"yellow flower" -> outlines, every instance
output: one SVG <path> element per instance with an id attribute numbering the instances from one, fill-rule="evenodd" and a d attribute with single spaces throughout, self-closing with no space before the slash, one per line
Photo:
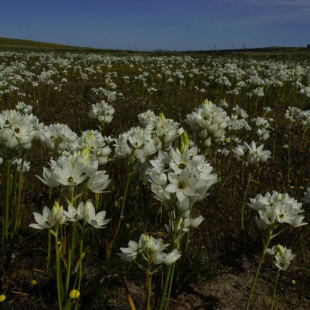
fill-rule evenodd
<path id="1" fill-rule="evenodd" d="M 71 292 L 69 294 L 70 298 L 74 299 L 79 297 L 80 296 L 80 292 L 79 291 L 74 289 L 75 290 L 71 290 Z"/>
<path id="2" fill-rule="evenodd" d="M 6 300 L 6 295 L 2 294 L 0 296 L 0 302 L 4 302 L 5 298 Z"/>
<path id="3" fill-rule="evenodd" d="M 36 285 L 38 284 L 36 280 L 35 281 L 34 279 L 30 281 L 31 284 L 35 286 Z"/>
<path id="4" fill-rule="evenodd" d="M 295 286 L 296 282 L 293 278 L 292 283 L 293 284 L 294 284 Z"/>

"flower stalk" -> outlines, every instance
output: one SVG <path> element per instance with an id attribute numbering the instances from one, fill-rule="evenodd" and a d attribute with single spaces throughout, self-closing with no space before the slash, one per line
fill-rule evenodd
<path id="1" fill-rule="evenodd" d="M 270 310 L 273 310 L 275 307 L 275 301 L 276 297 L 277 287 L 278 282 L 280 273 L 280 269 L 278 269 L 277 272 L 274 286 L 273 291 L 272 301 L 271 303 Z"/>
<path id="2" fill-rule="evenodd" d="M 273 230 L 271 228 L 268 234 L 260 260 L 254 278 L 252 282 L 251 288 L 247 301 L 245 308 L 245 310 L 248 310 L 250 306 L 251 301 L 256 283 L 259 275 L 260 273 L 261 267 L 263 263 L 265 256 L 267 252 L 268 247 L 271 241 L 274 236 L 272 234 Z"/>

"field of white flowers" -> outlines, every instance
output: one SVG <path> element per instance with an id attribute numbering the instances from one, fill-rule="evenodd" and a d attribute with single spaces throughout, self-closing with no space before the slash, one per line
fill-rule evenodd
<path id="1" fill-rule="evenodd" d="M 0 52 L 0 198 L 1 212 L 0 297 L 1 309 L 124 309 L 119 296 L 125 295 L 127 309 L 202 309 L 207 306 L 191 304 L 185 308 L 174 300 L 193 283 L 215 281 L 221 270 L 232 267 L 236 276 L 247 268 L 249 286 L 236 306 L 227 305 L 218 295 L 213 309 L 266 309 L 266 305 L 272 309 L 308 309 L 310 296 L 309 241 L 310 165 L 310 59 L 272 59 L 194 54 L 163 55 L 124 53 L 117 54 L 58 52 Z M 267 283 L 263 306 L 257 302 L 256 286 L 262 274 Z M 142 283 L 139 295 L 131 292 L 131 283 Z"/>

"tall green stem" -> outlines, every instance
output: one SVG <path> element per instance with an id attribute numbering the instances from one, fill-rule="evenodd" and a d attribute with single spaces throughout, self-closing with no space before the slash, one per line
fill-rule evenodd
<path id="1" fill-rule="evenodd" d="M 65 294 L 67 297 L 68 291 L 69 293 L 69 288 L 71 273 L 72 259 L 73 241 L 74 227 L 74 223 L 70 223 L 69 226 L 69 246 L 67 252 L 67 258 L 66 256 L 67 262 L 66 278 L 65 285 Z"/>
<path id="2" fill-rule="evenodd" d="M 15 219 L 14 228 L 13 232 L 14 236 L 16 235 L 18 230 L 18 226 L 20 214 L 21 196 L 22 184 L 23 178 L 23 167 L 24 159 L 22 159 L 22 162 L 20 168 L 19 176 L 18 189 L 17 206 L 15 212 Z"/>
<path id="3" fill-rule="evenodd" d="M 61 263 L 59 246 L 58 241 L 58 232 L 57 230 L 54 236 L 55 236 L 55 242 L 56 260 L 56 280 L 57 292 L 58 306 L 60 310 L 62 310 L 62 304 L 64 297 L 64 291 L 62 278 L 61 271 Z"/>
<path id="4" fill-rule="evenodd" d="M 244 230 L 244 219 L 245 207 L 247 195 L 248 195 L 249 187 L 251 180 L 252 175 L 251 171 L 249 171 L 248 176 L 248 178 L 245 193 L 244 191 L 243 203 L 241 213 L 241 229 Z"/>
<path id="5" fill-rule="evenodd" d="M 273 291 L 272 301 L 271 303 L 270 310 L 273 310 L 275 306 L 275 301 L 277 289 L 277 286 L 279 278 L 280 272 L 280 270 L 279 267 L 277 273 L 274 286 Z"/>
<path id="6" fill-rule="evenodd" d="M 175 263 L 171 264 L 167 268 L 165 276 L 165 280 L 163 289 L 161 293 L 160 303 L 158 309 L 161 310 L 163 309 L 165 300 L 167 299 L 165 308 L 166 310 L 169 303 L 169 301 L 171 292 L 173 277 L 174 277 Z M 173 231 L 171 234 L 171 238 L 172 250 L 176 248 L 178 248 L 180 240 L 179 239 L 177 235 L 176 237 L 176 232 Z M 175 219 L 176 222 L 179 219 Z M 167 292 L 168 289 L 168 294 Z"/>
<path id="7" fill-rule="evenodd" d="M 11 178 L 10 171 L 11 161 L 9 160 L 7 161 L 6 172 L 6 183 L 5 202 L 4 210 L 3 225 L 3 247 L 6 247 L 7 245 L 8 240 L 9 216 L 10 198 L 11 184 Z"/>
<path id="8" fill-rule="evenodd" d="M 48 231 L 48 246 L 47 261 L 47 273 L 49 270 L 50 263 L 51 251 L 51 233 L 49 228 Z"/>
<path id="9" fill-rule="evenodd" d="M 159 308 L 157 309 L 161 310 L 163 309 L 165 300 L 166 298 L 166 294 L 170 280 L 170 279 L 172 272 L 172 265 L 169 265 L 167 268 L 166 272 L 164 285 L 163 289 L 161 293 L 160 303 L 159 304 Z"/>
<path id="10" fill-rule="evenodd" d="M 245 310 L 248 310 L 250 306 L 251 299 L 254 291 L 254 288 L 258 278 L 262 264 L 263 264 L 264 258 L 271 240 L 274 236 L 272 234 L 272 230 L 270 230 L 268 236 L 268 238 L 265 244 L 261 258 L 253 280 L 251 288 L 246 305 Z"/>
<path id="11" fill-rule="evenodd" d="M 146 280 L 146 310 L 151 310 L 151 287 L 152 273 L 148 270 L 147 269 Z"/>
<path id="12" fill-rule="evenodd" d="M 165 310 L 169 309 L 168 308 L 170 298 L 172 287 L 173 282 L 174 278 L 174 273 L 176 264 L 175 262 L 171 265 L 172 267 L 170 278 L 168 289 L 167 295 L 167 299 L 165 307 Z"/>
<path id="13" fill-rule="evenodd" d="M 114 244 L 119 231 L 120 227 L 124 212 L 125 205 L 127 197 L 128 191 L 129 186 L 131 177 L 131 173 L 129 172 L 127 176 L 126 185 L 121 207 L 120 214 L 118 218 L 118 220 L 115 232 L 114 233 L 113 238 L 110 244 L 110 249 L 112 249 L 113 245 Z M 110 254 L 110 252 L 108 256 L 109 258 Z"/>
<path id="14" fill-rule="evenodd" d="M 79 278 L 77 290 L 80 292 L 81 288 L 82 276 L 82 261 L 84 256 L 83 253 L 83 231 L 81 234 L 80 244 L 80 248 L 79 259 L 80 260 L 79 265 Z"/>

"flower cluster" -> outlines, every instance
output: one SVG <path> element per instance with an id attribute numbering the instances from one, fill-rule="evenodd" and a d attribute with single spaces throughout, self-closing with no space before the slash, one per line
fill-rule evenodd
<path id="1" fill-rule="evenodd" d="M 211 173 L 213 169 L 206 161 L 204 156 L 198 154 L 198 150 L 196 146 L 181 152 L 178 148 L 172 149 L 168 152 L 160 151 L 158 155 L 154 160 L 150 160 L 151 166 L 149 172 L 151 188 L 157 199 L 161 201 L 170 214 L 170 220 L 174 221 L 175 217 L 175 213 L 180 214 L 183 219 L 189 218 L 191 214 L 191 210 L 194 203 L 203 199 L 207 196 L 207 192 L 210 187 L 217 182 L 217 175 Z"/>
<path id="2" fill-rule="evenodd" d="M 267 253 L 274 256 L 275 260 L 275 264 L 278 269 L 281 270 L 286 271 L 289 266 L 292 260 L 295 256 L 296 255 L 292 254 L 292 250 L 282 246 L 283 245 L 278 244 L 277 246 L 273 246 L 271 249 L 267 249 Z"/>
<path id="3" fill-rule="evenodd" d="M 58 187 L 59 185 L 70 186 L 76 186 L 80 184 L 87 179 L 88 179 L 87 185 L 90 190 L 95 193 L 102 193 L 105 188 L 107 187 L 110 182 L 109 178 L 105 171 L 98 171 L 98 161 L 93 159 L 86 154 L 78 153 L 72 154 L 65 154 L 58 158 L 56 161 L 51 159 L 50 162 L 50 169 L 43 167 L 43 179 L 37 176 L 43 183 L 50 187 Z"/>
<path id="4" fill-rule="evenodd" d="M 240 130 L 244 128 L 247 130 L 251 130 L 251 126 L 249 124 L 247 120 L 248 116 L 247 112 L 241 108 L 237 105 L 231 110 L 233 111 L 228 120 L 228 128 L 229 130 L 233 130 L 235 131 Z"/>
<path id="5" fill-rule="evenodd" d="M 231 151 L 233 151 L 233 152 L 237 158 L 246 157 L 246 162 L 247 160 L 248 165 L 253 166 L 258 165 L 260 161 L 261 162 L 266 162 L 270 156 L 270 151 L 266 150 L 263 150 L 264 146 L 263 144 L 257 147 L 255 142 L 253 140 L 250 145 L 247 143 L 245 141 L 243 145 L 239 145 Z"/>
<path id="6" fill-rule="evenodd" d="M 100 128 L 103 128 L 105 124 L 109 124 L 112 121 L 115 110 L 113 107 L 103 100 L 102 101 L 92 105 L 92 108 L 88 114 L 91 119 L 96 119 L 98 120 L 100 124 Z"/>
<path id="7" fill-rule="evenodd" d="M 106 215 L 106 211 L 101 211 L 96 214 L 94 206 L 91 200 L 87 200 L 84 205 L 84 202 L 80 202 L 77 208 L 73 207 L 72 205 L 68 205 L 68 211 L 64 210 L 62 206 L 60 206 L 56 203 L 51 209 L 45 206 L 41 215 L 39 212 L 33 212 L 36 223 L 33 223 L 28 226 L 37 229 L 50 229 L 56 227 L 56 229 L 61 225 L 67 222 L 76 222 L 83 221 L 83 228 L 87 223 L 95 228 L 100 229 L 105 228 L 106 224 L 110 222 L 111 219 L 105 219 Z"/>
<path id="8" fill-rule="evenodd" d="M 71 130 L 68 125 L 64 124 L 52 124 L 48 126 L 45 126 L 38 131 L 38 137 L 41 142 L 49 149 L 59 151 L 57 152 L 67 151 L 70 149 L 70 145 L 75 142 L 78 137 L 76 133 Z"/>
<path id="9" fill-rule="evenodd" d="M 147 111 L 138 115 L 140 124 L 150 132 L 155 143 L 157 150 L 168 150 L 173 142 L 184 132 L 183 128 L 179 128 L 179 123 L 178 123 L 171 119 L 167 119 L 163 114 L 156 116 L 154 112 L 150 110 Z"/>
<path id="10" fill-rule="evenodd" d="M 75 142 L 70 145 L 70 153 L 74 152 L 74 151 L 83 153 L 83 154 L 87 153 L 87 156 L 91 157 L 93 161 L 94 160 L 98 160 L 99 165 L 103 165 L 107 163 L 109 159 L 109 155 L 110 155 L 112 151 L 108 145 L 114 141 L 108 137 L 103 137 L 99 131 L 95 130 L 87 130 L 82 132 L 82 134 Z"/>
<path id="11" fill-rule="evenodd" d="M 32 114 L 30 108 L 24 104 L 20 103 L 20 104 L 16 106 L 20 109 L 7 110 L 3 110 L 0 114 L 0 155 L 4 158 L 12 158 L 12 152 L 15 154 L 21 151 L 30 149 L 33 139 L 37 136 L 37 131 L 41 125 L 38 120 L 37 117 Z M 23 112 L 26 111 L 27 113 Z"/>
<path id="12" fill-rule="evenodd" d="M 270 130 L 272 129 L 271 124 L 272 121 L 273 123 L 273 119 L 271 118 L 259 117 L 255 117 L 257 118 L 252 118 L 251 121 L 254 122 L 255 125 L 257 129 L 256 128 L 256 133 L 258 137 L 259 141 L 263 141 L 267 140 L 270 136 Z"/>
<path id="13" fill-rule="evenodd" d="M 122 259 L 128 262 L 131 262 L 137 259 L 137 256 L 140 254 L 146 262 L 151 262 L 156 265 L 162 264 L 169 265 L 173 263 L 182 256 L 181 255 L 176 248 L 169 253 L 165 253 L 163 250 L 169 246 L 169 244 L 164 244 L 161 238 L 157 239 L 151 236 L 146 235 L 142 234 L 140 238 L 138 243 L 134 241 L 129 241 L 127 248 L 120 248 L 121 252 L 117 254 Z"/>
<path id="14" fill-rule="evenodd" d="M 306 110 L 304 111 L 296 107 L 290 107 L 286 110 L 285 117 L 286 119 L 290 120 L 291 124 L 295 124 L 300 125 L 305 128 L 308 128 L 310 125 L 310 110 Z"/>
<path id="15" fill-rule="evenodd" d="M 270 194 L 269 192 L 264 195 L 258 194 L 254 199 L 250 198 L 250 203 L 247 203 L 247 205 L 258 212 L 259 216 L 256 220 L 257 224 L 260 229 L 266 229 L 270 226 L 286 223 L 294 227 L 298 227 L 308 224 L 303 221 L 304 217 L 300 213 L 305 212 L 302 208 L 302 203 L 298 203 L 294 198 L 290 197 L 287 193 L 283 194 L 274 191 Z"/>
<path id="16" fill-rule="evenodd" d="M 216 140 L 221 138 L 224 134 L 225 128 L 228 126 L 227 119 L 228 121 L 227 114 L 222 108 L 217 106 L 209 100 L 205 100 L 197 109 L 186 117 L 185 122 L 189 125 L 191 130 L 194 134 L 194 139 L 203 142 L 204 147 L 210 147 L 212 142 L 211 140 Z"/>
<path id="17" fill-rule="evenodd" d="M 147 157 L 153 154 L 157 151 L 155 143 L 149 130 L 139 127 L 132 127 L 130 130 L 122 134 L 120 134 L 118 139 L 116 139 L 115 148 L 115 156 L 119 158 L 127 158 L 131 162 L 140 161 L 138 162 L 143 163 L 146 161 Z"/>

